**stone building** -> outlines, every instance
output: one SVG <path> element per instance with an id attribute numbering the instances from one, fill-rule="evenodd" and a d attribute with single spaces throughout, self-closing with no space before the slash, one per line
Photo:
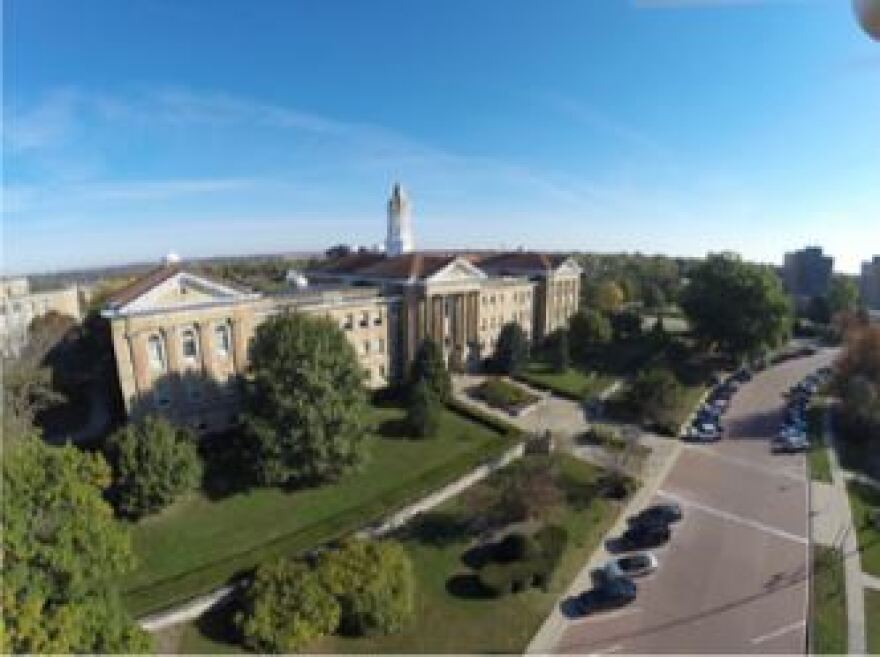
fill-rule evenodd
<path id="1" fill-rule="evenodd" d="M 423 339 L 430 337 L 440 345 L 451 370 L 475 371 L 493 354 L 500 329 L 508 322 L 517 322 L 531 339 L 537 341 L 564 324 L 577 309 L 581 270 L 573 259 L 558 255 L 524 252 L 487 254 L 441 254 L 414 251 L 407 199 L 397 185 L 389 202 L 387 252 L 362 252 L 331 259 L 308 271 L 296 273 L 287 292 L 265 295 L 207 279 L 188 271 L 180 262 L 170 262 L 113 295 L 102 313 L 111 325 L 120 388 L 130 417 L 155 411 L 203 432 L 220 431 L 234 421 L 237 408 L 237 377 L 245 373 L 248 362 L 248 345 L 261 321 L 277 313 L 296 312 L 325 315 L 338 322 L 359 355 L 369 387 L 378 388 L 402 378 Z"/>
<path id="2" fill-rule="evenodd" d="M 863 262 L 861 267 L 860 284 L 860 293 L 862 302 L 869 310 L 880 311 L 880 256 L 874 256 L 872 260 Z"/>
<path id="3" fill-rule="evenodd" d="M 29 281 L 24 277 L 4 279 L 0 283 L 0 354 L 4 357 L 13 357 L 18 355 L 28 339 L 28 328 L 33 320 L 52 312 L 71 317 L 78 322 L 82 319 L 80 292 L 77 286 L 60 289 L 35 292 L 31 291 Z"/>

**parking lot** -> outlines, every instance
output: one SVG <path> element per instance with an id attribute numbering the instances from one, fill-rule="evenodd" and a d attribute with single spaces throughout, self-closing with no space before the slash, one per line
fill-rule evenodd
<path id="1" fill-rule="evenodd" d="M 815 356 L 793 360 L 756 374 L 736 392 L 723 419 L 724 437 L 716 443 L 687 445 L 655 495 L 654 502 L 676 501 L 683 507 L 684 518 L 673 526 L 671 541 L 654 551 L 661 565 L 653 575 L 637 579 L 637 600 L 618 610 L 570 618 L 556 648 L 557 652 L 598 653 L 802 653 L 805 649 L 807 597 L 808 539 L 808 504 L 804 454 L 771 454 L 770 441 L 778 431 L 785 404 L 783 393 L 808 373 L 831 362 L 833 354 L 825 352 Z"/>

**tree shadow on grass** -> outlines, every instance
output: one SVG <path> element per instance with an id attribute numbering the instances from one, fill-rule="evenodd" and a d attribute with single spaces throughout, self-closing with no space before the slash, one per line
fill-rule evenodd
<path id="1" fill-rule="evenodd" d="M 446 547 L 467 540 L 474 534 L 469 522 L 457 515 L 444 512 L 432 512 L 420 516 L 412 520 L 409 525 L 404 531 L 404 538 L 417 541 L 423 544 L 436 547 Z"/>
<path id="2" fill-rule="evenodd" d="M 451 577 L 446 584 L 446 589 L 449 594 L 459 598 L 472 599 L 490 599 L 494 597 L 491 592 L 484 587 L 480 581 L 477 573 L 460 573 Z"/>
<path id="3" fill-rule="evenodd" d="M 227 433 L 204 437 L 199 444 L 199 452 L 203 462 L 202 490 L 210 500 L 218 500 L 239 493 L 247 492 L 254 484 L 253 476 L 247 464 L 245 437 L 239 431 L 231 431 Z"/>
<path id="4" fill-rule="evenodd" d="M 209 610 L 194 621 L 194 627 L 200 635 L 211 642 L 236 647 L 240 653 L 249 651 L 241 644 L 242 638 L 238 631 L 234 622 L 234 616 L 238 605 L 233 601 L 228 601 Z"/>
<path id="5" fill-rule="evenodd" d="M 376 428 L 377 434 L 384 438 L 410 440 L 420 440 L 412 435 L 412 432 L 405 418 L 392 418 L 380 422 Z"/>

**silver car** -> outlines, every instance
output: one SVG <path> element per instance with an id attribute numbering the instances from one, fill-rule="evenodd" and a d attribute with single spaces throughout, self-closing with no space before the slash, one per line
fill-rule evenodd
<path id="1" fill-rule="evenodd" d="M 605 565 L 604 569 L 606 574 L 609 578 L 630 577 L 640 577 L 648 575 L 652 573 L 657 569 L 658 561 L 655 555 L 651 552 L 639 552 L 632 554 L 616 557 L 609 560 Z"/>

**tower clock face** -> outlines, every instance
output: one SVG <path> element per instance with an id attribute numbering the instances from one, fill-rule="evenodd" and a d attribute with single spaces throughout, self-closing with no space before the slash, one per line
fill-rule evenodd
<path id="1" fill-rule="evenodd" d="M 880 41 L 880 0 L 853 0 L 853 4 L 855 12 L 864 30 L 875 40 Z"/>

